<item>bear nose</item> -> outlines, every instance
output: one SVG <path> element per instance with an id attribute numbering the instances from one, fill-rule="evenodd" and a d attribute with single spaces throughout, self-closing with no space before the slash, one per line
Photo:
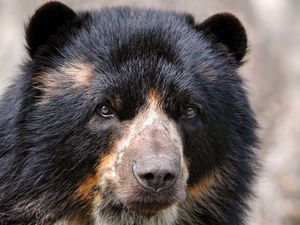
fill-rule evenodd
<path id="1" fill-rule="evenodd" d="M 138 183 L 144 187 L 150 189 L 155 192 L 159 192 L 165 189 L 171 188 L 176 182 L 178 178 L 180 171 L 180 166 L 176 163 L 169 160 L 164 159 L 160 159 L 154 158 L 156 159 L 146 159 L 133 162 L 133 174 Z"/>

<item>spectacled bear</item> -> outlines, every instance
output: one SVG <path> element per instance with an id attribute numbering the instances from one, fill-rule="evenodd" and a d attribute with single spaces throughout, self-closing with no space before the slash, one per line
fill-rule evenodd
<path id="1" fill-rule="evenodd" d="M 106 8 L 98 11 L 76 12 L 59 2 L 49 2 L 36 11 L 26 28 L 28 59 L 24 64 L 18 77 L 1 98 L 0 109 L 0 225 L 7 225 L 232 225 L 245 224 L 245 218 L 257 161 L 255 151 L 257 144 L 256 130 L 257 124 L 247 98 L 243 80 L 237 72 L 247 51 L 247 39 L 245 29 L 236 17 L 228 13 L 215 14 L 201 23 L 196 23 L 191 15 L 157 10 L 135 9 L 126 7 Z"/>

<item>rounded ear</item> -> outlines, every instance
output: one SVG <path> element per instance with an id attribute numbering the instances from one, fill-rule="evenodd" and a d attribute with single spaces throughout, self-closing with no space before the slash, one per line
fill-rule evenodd
<path id="1" fill-rule="evenodd" d="M 196 24 L 197 30 L 204 32 L 204 34 L 209 36 L 215 39 L 216 41 L 221 43 L 226 46 L 237 62 L 240 64 L 242 63 L 242 60 L 245 55 L 247 51 L 247 37 L 246 32 L 243 26 L 239 20 L 233 15 L 229 13 L 222 13 L 211 16 L 202 23 L 197 25 Z"/>
<path id="2" fill-rule="evenodd" d="M 184 13 L 182 14 L 187 24 L 192 25 L 190 26 L 195 26 L 195 21 L 194 17 L 190 14 L 186 13 Z"/>
<path id="3" fill-rule="evenodd" d="M 64 26 L 70 22 L 76 17 L 76 13 L 71 9 L 65 5 L 59 2 L 54 1 L 45 4 L 39 8 L 31 18 L 29 23 L 26 28 L 26 39 L 29 53 L 31 57 L 34 55 L 39 47 L 40 46 L 46 43 L 48 38 L 52 35 L 56 33 L 60 28 Z"/>

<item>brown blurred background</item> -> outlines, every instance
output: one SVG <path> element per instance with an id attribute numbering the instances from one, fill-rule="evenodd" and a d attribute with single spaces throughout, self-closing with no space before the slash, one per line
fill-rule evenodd
<path id="1" fill-rule="evenodd" d="M 257 198 L 251 203 L 252 211 L 249 217 L 249 225 L 300 225 L 300 0 L 255 0 L 243 1 L 225 0 L 219 1 L 213 0 L 86 0 L 61 0 L 76 10 L 100 8 L 106 6 L 115 6 L 124 5 L 155 8 L 187 12 L 193 14 L 198 22 L 213 14 L 225 11 L 233 13 L 238 16 L 245 26 L 248 33 L 250 50 L 247 59 L 247 63 L 239 70 L 246 81 L 251 102 L 261 126 L 259 133 L 262 143 L 259 151 L 263 167 L 256 185 Z M 19 66 L 26 57 L 23 25 L 38 7 L 46 1 L 40 0 L 0 0 L 0 93 L 3 93 L 4 89 L 20 70 Z"/>

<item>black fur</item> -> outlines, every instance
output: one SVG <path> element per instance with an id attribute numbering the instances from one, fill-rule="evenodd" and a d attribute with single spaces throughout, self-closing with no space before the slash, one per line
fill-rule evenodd
<path id="1" fill-rule="evenodd" d="M 241 62 L 246 53 L 247 47 L 247 38 L 246 33 L 244 28 L 241 24 L 238 19 L 231 14 L 227 13 L 220 13 L 209 18 L 201 24 L 196 26 L 198 30 L 202 31 L 213 38 L 216 42 L 220 42 L 224 44 L 229 50 L 237 61 L 237 62 Z"/>
<path id="2" fill-rule="evenodd" d="M 256 159 L 253 150 L 257 143 L 255 132 L 256 122 L 246 96 L 242 79 L 236 71 L 246 53 L 247 41 L 245 30 L 236 18 L 228 14 L 223 14 L 212 17 L 201 24 L 195 24 L 191 16 L 154 10 L 144 10 L 125 8 L 105 9 L 98 11 L 76 13 L 60 3 L 50 3 L 37 11 L 30 22 L 26 32 L 30 58 L 25 64 L 21 74 L 3 96 L 0 105 L 0 224 L 52 224 L 59 219 L 76 214 L 85 214 L 88 210 L 86 204 L 79 199 L 75 200 L 72 196 L 85 175 L 93 171 L 99 159 L 119 136 L 122 131 L 122 122 L 133 118 L 145 103 L 147 91 L 152 88 L 160 91 L 164 111 L 177 123 L 184 141 L 184 153 L 190 165 L 188 187 L 192 186 L 217 167 L 221 170 L 224 177 L 214 188 L 215 196 L 208 196 L 205 201 L 194 200 L 194 210 L 190 210 L 190 221 L 179 215 L 177 224 L 206 224 L 239 225 L 243 224 L 255 168 Z M 45 94 L 41 83 L 37 82 L 44 73 L 52 71 L 75 58 L 94 66 L 95 70 L 90 87 L 75 87 L 62 78 L 59 82 L 59 92 L 49 97 L 46 104 L 39 104 Z M 118 117 L 108 121 L 94 114 L 98 106 L 105 102 L 112 104 L 116 96 L 121 96 L 123 106 L 115 110 Z M 190 121 L 181 116 L 182 106 L 193 105 L 198 109 L 198 116 Z M 213 213 L 210 209 L 211 205 L 215 205 L 217 213 Z"/>
<path id="3" fill-rule="evenodd" d="M 76 13 L 68 7 L 58 2 L 49 2 L 42 7 L 36 11 L 35 15 L 31 19 L 30 23 L 26 30 L 26 36 L 28 47 L 29 53 L 32 57 L 40 46 L 47 43 L 47 39 L 52 35 L 56 33 L 59 28 L 66 26 L 76 17 Z"/>

